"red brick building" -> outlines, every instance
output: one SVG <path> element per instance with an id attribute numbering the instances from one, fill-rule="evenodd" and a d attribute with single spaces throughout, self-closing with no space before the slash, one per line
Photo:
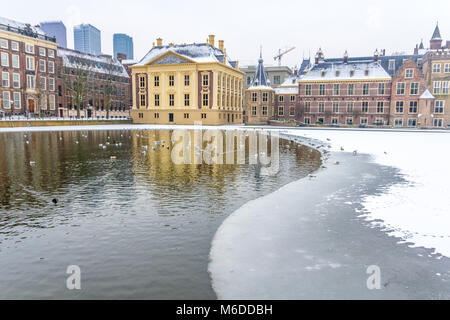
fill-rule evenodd
<path id="1" fill-rule="evenodd" d="M 49 37 L 37 26 L 33 26 L 6 19 L 0 17 L 0 58 L 1 78 L 2 82 L 0 88 L 0 116 L 20 115 L 27 116 L 38 116 L 57 115 L 57 72 L 58 66 L 56 38 Z"/>

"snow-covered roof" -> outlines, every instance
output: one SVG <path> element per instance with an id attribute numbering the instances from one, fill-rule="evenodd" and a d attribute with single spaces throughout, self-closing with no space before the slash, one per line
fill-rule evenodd
<path id="1" fill-rule="evenodd" d="M 273 89 L 270 85 L 270 81 L 265 70 L 262 57 L 262 53 L 261 51 L 260 57 L 258 61 L 258 65 L 253 79 L 251 85 L 248 90 L 273 90 Z"/>
<path id="2" fill-rule="evenodd" d="M 133 59 L 124 59 L 126 60 L 122 60 L 122 64 L 125 65 L 133 65 L 137 63 L 138 63 L 138 61 Z"/>
<path id="3" fill-rule="evenodd" d="M 117 76 L 129 78 L 129 76 L 124 66 L 118 61 L 105 56 L 97 56 L 89 54 L 82 53 L 78 51 L 62 48 L 58 48 L 58 54 L 62 59 L 63 67 L 72 68 L 79 68 L 87 70 L 94 72 L 99 73 L 109 74 L 111 72 L 112 74 Z"/>
<path id="4" fill-rule="evenodd" d="M 420 96 L 420 99 L 435 99 L 435 98 L 427 88 L 424 93 Z"/>
<path id="5" fill-rule="evenodd" d="M 168 46 L 158 46 L 151 49 L 135 66 L 143 66 L 168 52 L 173 52 L 188 59 L 198 63 L 205 63 L 218 62 L 223 63 L 224 52 L 215 47 L 205 43 L 195 44 L 187 44 Z M 226 65 L 230 67 L 235 68 L 236 62 L 231 60 L 227 54 Z"/>
<path id="6" fill-rule="evenodd" d="M 279 87 L 275 89 L 276 94 L 299 94 L 298 90 L 299 86 L 298 85 L 298 81 L 304 76 L 302 75 L 293 75 L 293 76 L 286 78 L 282 85 Z"/>
<path id="7" fill-rule="evenodd" d="M 309 72 L 302 77 L 299 81 L 318 81 L 322 80 L 326 81 L 353 80 L 391 79 L 391 77 L 380 64 L 379 62 L 371 61 L 357 61 L 348 63 L 340 62 L 321 62 L 318 64 L 313 66 Z"/>
<path id="8" fill-rule="evenodd" d="M 50 37 L 39 27 L 37 26 L 32 26 L 31 24 L 27 24 L 2 17 L 0 17 L 0 30 L 11 31 L 17 33 L 17 30 L 13 30 L 15 29 L 21 29 L 24 35 L 37 38 L 40 38 L 48 41 Z M 12 30 L 8 28 L 13 28 Z M 28 34 L 30 33 L 34 33 L 32 34 Z M 28 30 L 29 33 L 27 33 Z"/>

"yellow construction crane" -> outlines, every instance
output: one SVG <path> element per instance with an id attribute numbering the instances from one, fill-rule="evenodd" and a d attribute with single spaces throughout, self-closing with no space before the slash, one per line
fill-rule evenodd
<path id="1" fill-rule="evenodd" d="M 279 66 L 281 66 L 282 57 L 288 53 L 296 49 L 296 47 L 293 47 L 287 50 L 283 51 L 281 50 L 283 49 L 279 49 L 279 53 L 278 55 L 274 57 L 274 61 L 278 60 Z"/>

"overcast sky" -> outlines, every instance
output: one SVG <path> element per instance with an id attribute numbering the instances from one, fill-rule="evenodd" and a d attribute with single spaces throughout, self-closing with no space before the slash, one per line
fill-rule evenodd
<path id="1" fill-rule="evenodd" d="M 283 65 L 298 66 L 303 56 L 313 56 L 320 46 L 327 57 L 341 57 L 346 49 L 350 56 L 372 55 L 376 48 L 386 50 L 387 54 L 398 52 L 412 53 L 414 45 L 423 37 L 426 47 L 438 20 L 443 39 L 450 39 L 450 0 L 411 0 L 407 1 L 389 0 L 365 1 L 347 0 L 297 1 L 277 0 L 273 1 L 237 0 L 218 1 L 214 0 L 126 0 L 98 0 L 56 1 L 52 0 L 22 1 L 0 0 L 4 4 L 0 15 L 15 20 L 36 24 L 42 21 L 55 20 L 63 20 L 67 28 L 69 48 L 73 48 L 73 26 L 82 23 L 90 23 L 102 31 L 102 49 L 104 53 L 112 54 L 112 38 L 114 33 L 126 33 L 134 38 L 135 59 L 141 59 L 151 47 L 156 38 L 161 37 L 166 45 L 170 42 L 179 43 L 204 42 L 209 34 L 215 34 L 217 40 L 223 39 L 229 55 L 244 65 L 257 63 L 260 46 L 263 46 L 263 56 L 267 65 L 275 64 L 273 58 L 280 49 L 297 48 L 283 58 Z"/>

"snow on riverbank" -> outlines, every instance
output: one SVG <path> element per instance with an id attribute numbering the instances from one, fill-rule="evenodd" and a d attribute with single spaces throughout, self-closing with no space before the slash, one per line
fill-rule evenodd
<path id="1" fill-rule="evenodd" d="M 284 131 L 291 135 L 303 136 L 324 141 L 331 139 L 333 151 L 340 152 L 342 146 L 347 153 L 356 150 L 360 153 L 370 154 L 377 163 L 399 168 L 410 184 L 390 187 L 385 194 L 367 197 L 364 202 L 365 212 L 363 216 L 369 220 L 381 219 L 389 234 L 401 238 L 417 247 L 424 247 L 434 249 L 438 253 L 450 257 L 450 132 L 413 131 L 407 132 L 384 131 L 330 130 L 290 130 Z"/>

